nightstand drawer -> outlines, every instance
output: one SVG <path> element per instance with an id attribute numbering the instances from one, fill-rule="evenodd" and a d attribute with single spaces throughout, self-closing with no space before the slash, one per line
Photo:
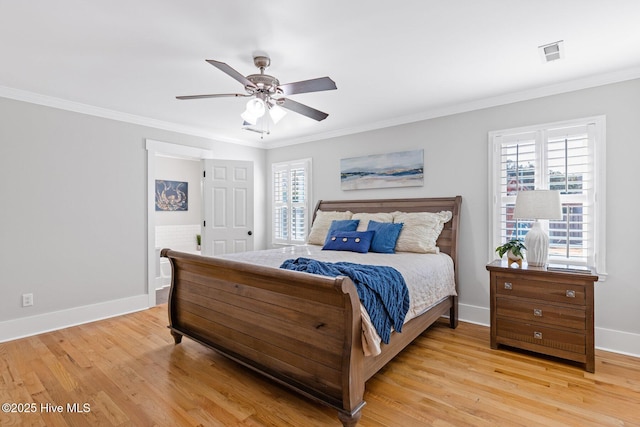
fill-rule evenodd
<path id="1" fill-rule="evenodd" d="M 537 301 L 498 297 L 496 300 L 496 313 L 499 318 L 509 318 L 522 321 L 574 329 L 583 333 L 586 329 L 586 315 L 585 308 L 580 308 L 554 305 L 542 303 Z"/>
<path id="2" fill-rule="evenodd" d="M 570 283 L 559 283 L 548 281 L 534 280 L 514 275 L 496 275 L 496 293 L 499 295 L 510 295 L 516 297 L 542 300 L 550 302 L 556 302 L 568 304 L 585 305 L 586 297 L 585 285 Z"/>
<path id="3" fill-rule="evenodd" d="M 580 354 L 585 354 L 586 350 L 586 341 L 584 333 L 570 332 L 553 328 L 546 326 L 504 319 L 499 319 L 496 326 L 497 338 L 498 342 L 510 345 L 516 345 L 520 347 L 536 351 L 535 346 L 558 350 L 564 352 L 568 352 Z M 524 342 L 529 345 L 522 345 Z"/>

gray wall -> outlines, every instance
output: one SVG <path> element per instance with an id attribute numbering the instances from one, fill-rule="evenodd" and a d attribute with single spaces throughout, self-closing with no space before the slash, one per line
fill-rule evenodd
<path id="1" fill-rule="evenodd" d="M 14 323 L 4 321 L 26 318 L 35 319 L 31 330 L 44 330 L 51 326 L 51 318 L 43 315 L 60 312 L 69 317 L 76 313 L 73 309 L 147 294 L 147 162 L 146 139 L 211 149 L 217 158 L 254 161 L 257 195 L 263 193 L 265 156 L 264 150 L 224 143 L 152 128 L 8 99 L 0 98 L 0 181 L 2 185 L 0 236 L 0 339 L 11 334 Z M 255 204 L 256 247 L 264 247 L 265 216 L 264 197 L 258 197 Z M 21 308 L 22 293 L 34 293 L 34 307 Z"/>
<path id="2" fill-rule="evenodd" d="M 469 320 L 487 324 L 489 320 L 489 281 L 485 265 L 490 259 L 488 220 L 489 199 L 488 192 L 488 131 L 606 114 L 607 125 L 606 198 L 608 279 L 596 285 L 596 345 L 640 355 L 640 285 L 636 279 L 635 256 L 639 233 L 636 223 L 640 200 L 634 178 L 640 153 L 640 79 L 453 115 L 390 128 L 269 150 L 266 164 L 306 157 L 313 158 L 313 199 L 392 198 L 463 195 L 459 261 L 461 314 Z M 341 191 L 339 179 L 339 162 L 340 158 L 423 148 L 425 157 L 425 187 L 350 191 Z M 631 342 L 630 347 L 620 343 L 625 340 Z"/>

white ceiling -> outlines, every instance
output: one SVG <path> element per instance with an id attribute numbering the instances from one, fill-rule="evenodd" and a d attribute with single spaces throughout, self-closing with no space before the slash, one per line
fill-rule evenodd
<path id="1" fill-rule="evenodd" d="M 220 140 L 267 147 L 307 141 L 419 120 L 430 117 L 616 81 L 640 77 L 640 0 L 414 0 L 392 1 L 336 0 L 311 1 L 289 0 L 254 1 L 191 0 L 0 0 L 0 95 L 147 124 Z M 245 93 L 240 83 L 204 61 L 209 58 L 225 62 L 244 75 L 258 73 L 251 60 L 255 52 L 265 52 L 272 58 L 268 72 L 284 83 L 329 76 L 337 83 L 338 90 L 294 95 L 290 98 L 330 114 L 322 123 L 291 112 L 261 142 L 260 135 L 241 129 L 241 115 L 246 99 L 232 98 L 179 101 L 174 96 L 213 93 Z M 538 46 L 563 39 L 567 58 L 546 64 L 541 61 Z"/>

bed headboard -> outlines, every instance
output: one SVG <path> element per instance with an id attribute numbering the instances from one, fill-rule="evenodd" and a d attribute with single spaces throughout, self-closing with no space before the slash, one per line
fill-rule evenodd
<path id="1" fill-rule="evenodd" d="M 460 209 L 462 199 L 461 195 L 456 197 L 428 198 L 398 199 L 345 200 L 322 200 L 318 201 L 313 217 L 314 220 L 318 210 L 325 211 L 350 211 L 354 213 L 365 213 L 388 212 L 400 211 L 405 212 L 430 212 L 451 211 L 453 215 L 451 220 L 444 225 L 444 228 L 437 241 L 437 244 L 441 251 L 450 255 L 457 267 L 457 246 Z"/>

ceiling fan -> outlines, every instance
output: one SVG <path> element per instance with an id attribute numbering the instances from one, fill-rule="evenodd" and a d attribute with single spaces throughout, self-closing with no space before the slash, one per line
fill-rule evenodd
<path id="1" fill-rule="evenodd" d="M 177 96 L 176 99 L 183 100 L 225 97 L 250 97 L 246 110 L 241 115 L 247 125 L 255 125 L 260 117 L 264 116 L 267 111 L 275 124 L 286 114 L 283 108 L 303 115 L 318 121 L 324 120 L 328 114 L 285 97 L 296 94 L 337 89 L 335 82 L 328 77 L 324 77 L 285 84 L 281 84 L 277 78 L 263 73 L 270 64 L 270 57 L 262 55 L 254 56 L 254 65 L 260 70 L 260 74 L 252 74 L 245 77 L 226 63 L 212 60 L 205 61 L 237 80 L 244 86 L 246 93 L 212 94 Z"/>

